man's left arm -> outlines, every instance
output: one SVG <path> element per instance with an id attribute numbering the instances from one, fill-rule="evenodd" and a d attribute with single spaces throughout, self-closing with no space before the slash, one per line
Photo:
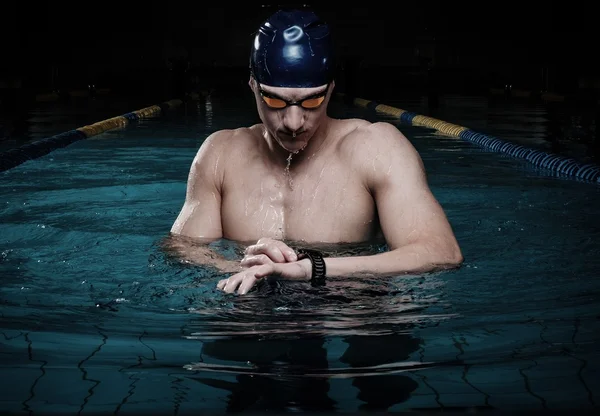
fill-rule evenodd
<path id="1" fill-rule="evenodd" d="M 430 190 L 422 160 L 417 151 L 406 137 L 391 123 L 375 123 L 368 127 L 364 135 L 366 144 L 361 146 L 362 169 L 367 186 L 376 203 L 380 223 L 389 251 L 370 256 L 325 258 L 328 277 L 362 274 L 391 275 L 407 273 L 420 273 L 458 267 L 464 261 L 461 251 L 445 212 Z"/>

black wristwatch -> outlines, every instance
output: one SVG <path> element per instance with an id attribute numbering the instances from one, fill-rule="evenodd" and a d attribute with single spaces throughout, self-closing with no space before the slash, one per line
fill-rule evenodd
<path id="1" fill-rule="evenodd" d="M 311 261 L 312 267 L 312 275 L 310 281 L 313 286 L 320 286 L 325 284 L 326 276 L 326 267 L 324 259 L 322 253 L 316 250 L 304 249 L 297 249 L 298 256 L 298 260 L 302 259 L 307 258 Z"/>

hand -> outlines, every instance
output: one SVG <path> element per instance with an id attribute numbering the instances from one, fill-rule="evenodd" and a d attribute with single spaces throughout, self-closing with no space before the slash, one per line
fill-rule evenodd
<path id="1" fill-rule="evenodd" d="M 312 271 L 311 266 L 311 262 L 307 258 L 300 261 L 287 263 L 269 263 L 260 265 L 252 266 L 242 271 L 231 276 L 227 279 L 223 279 L 218 282 L 217 288 L 227 293 L 233 293 L 237 289 L 238 294 L 245 294 L 255 285 L 257 281 L 268 276 L 275 276 L 283 279 L 290 280 L 306 281 L 310 280 Z"/>
<path id="2" fill-rule="evenodd" d="M 297 256 L 294 250 L 281 241 L 268 238 L 260 238 L 257 243 L 246 248 L 244 257 L 240 263 L 242 267 L 249 267 L 266 264 L 281 263 L 293 262 L 297 261 Z"/>

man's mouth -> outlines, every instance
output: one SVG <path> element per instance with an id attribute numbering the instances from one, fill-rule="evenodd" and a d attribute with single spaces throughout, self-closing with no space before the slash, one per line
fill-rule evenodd
<path id="1" fill-rule="evenodd" d="M 280 133 L 282 134 L 282 135 L 293 138 L 296 138 L 302 135 L 305 131 L 294 132 L 284 131 Z"/>

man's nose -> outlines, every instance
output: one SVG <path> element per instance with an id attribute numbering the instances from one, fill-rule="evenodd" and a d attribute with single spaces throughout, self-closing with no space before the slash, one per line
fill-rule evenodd
<path id="1" fill-rule="evenodd" d="M 283 122 L 284 126 L 291 132 L 295 132 L 301 129 L 301 128 L 304 123 L 304 117 L 305 115 L 303 109 L 298 106 L 290 106 L 285 110 Z"/>

